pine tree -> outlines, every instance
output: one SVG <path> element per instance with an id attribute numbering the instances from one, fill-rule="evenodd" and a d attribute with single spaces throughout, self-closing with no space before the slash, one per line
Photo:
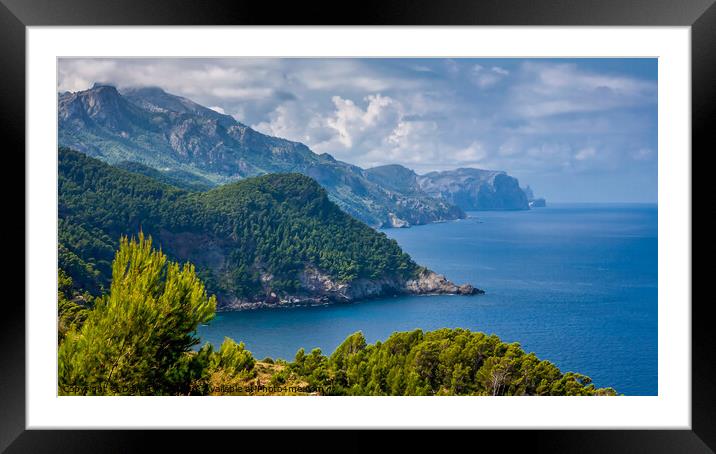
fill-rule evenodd
<path id="1" fill-rule="evenodd" d="M 60 394 L 103 395 L 165 395 L 178 393 L 187 386 L 187 362 L 191 361 L 190 348 L 198 343 L 196 331 L 198 325 L 209 321 L 214 315 L 216 304 L 215 296 L 208 297 L 203 284 L 196 275 L 193 265 L 168 262 L 163 252 L 152 249 L 152 241 L 140 232 L 138 240 L 122 238 L 112 266 L 112 281 L 109 295 L 100 298 L 80 329 L 68 331 L 58 351 Z"/>

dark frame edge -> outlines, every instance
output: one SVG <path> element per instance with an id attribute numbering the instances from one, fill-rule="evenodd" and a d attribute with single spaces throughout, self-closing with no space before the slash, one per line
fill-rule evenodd
<path id="1" fill-rule="evenodd" d="M 716 381 L 711 370 L 714 356 L 712 347 L 716 342 L 706 305 L 703 301 L 700 306 L 692 303 L 692 396 L 699 396 L 692 399 L 692 430 L 584 431 L 516 431 L 512 446 L 541 447 L 545 450 L 591 452 L 716 452 Z M 0 332 L 4 353 L 0 358 L 0 421 L 0 451 L 17 452 L 42 452 L 71 450 L 75 452 L 96 452 L 99 446 L 110 451 L 124 452 L 144 446 L 148 438 L 171 438 L 185 449 L 195 446 L 207 449 L 207 439 L 190 432 L 162 431 L 44 431 L 26 430 L 25 385 L 25 305 L 11 304 L 5 306 L 7 321 Z M 22 158 L 17 158 L 25 176 L 25 26 L 37 24 L 93 23 L 91 12 L 82 16 L 53 16 L 53 11 L 31 2 L 39 11 L 9 9 L 4 3 L 18 4 L 12 0 L 1 0 L 0 5 L 0 40 L 3 44 L 3 66 L 0 89 L 3 108 L 0 112 L 0 123 L 10 132 L 4 137 L 7 150 L 23 150 Z M 716 81 L 716 3 L 700 0 L 691 4 L 690 15 L 685 13 L 667 20 L 665 11 L 650 16 L 649 25 L 692 25 L 692 150 L 714 148 L 710 134 L 715 117 Z M 634 25 L 634 21 L 620 17 L 620 9 L 607 7 L 609 19 L 593 18 L 587 23 L 601 25 Z M 440 15 L 430 18 L 424 16 L 415 23 L 461 23 L 474 15 L 458 19 L 454 9 L 452 19 Z M 231 432 L 224 431 L 212 436 L 211 444 L 230 440 Z M 372 19 L 379 23 L 392 20 L 400 10 L 395 8 L 387 14 Z M 131 14 L 117 17 L 120 23 L 141 23 L 141 19 Z M 504 435 L 497 431 L 483 431 L 480 436 L 504 441 Z M 433 437 L 412 432 L 409 436 L 416 445 Z M 150 14 L 146 23 L 164 23 L 168 18 L 157 19 L 161 14 Z M 513 22 L 498 14 L 487 25 Z M 568 23 L 569 13 L 550 23 Z M 353 447 L 372 448 L 368 442 L 357 442 Z M 254 23 L 249 14 L 236 23 Z M 535 18 L 533 23 L 547 25 L 543 20 Z M 576 18 L 574 24 L 585 24 L 584 19 Z M 513 23 L 525 23 L 524 17 Z M 27 228 L 23 215 L 23 232 Z M 488 6 L 486 14 L 493 10 Z M 255 23 L 263 22 L 257 17 Z"/>
<path id="2" fill-rule="evenodd" d="M 345 4 L 339 14 L 333 0 L 314 0 L 309 3 L 284 2 L 279 9 L 271 2 L 211 0 L 153 0 L 150 5 L 144 0 L 124 0 L 104 1 L 82 0 L 2 0 L 25 25 L 207 25 L 423 25 L 543 25 L 576 26 L 611 25 L 619 26 L 692 25 L 714 0 L 548 0 L 535 1 L 515 0 L 380 0 L 364 0 L 358 4 Z"/>
<path id="3" fill-rule="evenodd" d="M 692 181 L 698 181 L 693 175 L 693 158 L 696 149 L 702 154 L 714 149 L 715 145 L 713 130 L 713 121 L 716 116 L 716 4 L 712 4 L 693 24 L 691 29 L 692 103 Z M 693 277 L 696 270 L 692 257 L 692 403 L 692 430 L 708 446 L 716 452 L 716 379 L 714 375 L 714 349 L 716 338 L 709 314 L 709 308 L 705 300 L 696 300 L 693 296 Z M 692 217 L 692 244 L 695 225 Z M 692 185 L 692 214 L 694 205 L 693 200 L 693 182 Z"/>
<path id="4" fill-rule="evenodd" d="M 2 69 L 0 73 L 0 97 L 2 104 L 0 111 L 0 123 L 3 127 L 4 149 L 10 151 L 6 156 L 12 156 L 13 162 L 7 164 L 15 178 L 4 182 L 6 194 L 17 193 L 19 182 L 14 179 L 20 179 L 24 190 L 25 188 L 25 25 L 4 4 L 0 3 L 0 41 L 3 47 Z M 4 318 L 3 328 L 0 332 L 0 344 L 4 347 L 0 359 L 0 421 L 0 451 L 4 450 L 13 440 L 25 430 L 25 311 L 24 280 L 23 278 L 22 295 L 23 305 L 13 298 L 8 298 L 14 303 L 4 305 Z M 22 212 L 21 220 L 13 226 L 15 231 L 21 230 L 24 236 L 26 226 L 24 200 L 16 197 L 14 209 L 17 219 Z M 24 277 L 26 261 L 23 254 L 22 265 L 22 271 L 16 268 L 15 273 L 22 272 Z"/>

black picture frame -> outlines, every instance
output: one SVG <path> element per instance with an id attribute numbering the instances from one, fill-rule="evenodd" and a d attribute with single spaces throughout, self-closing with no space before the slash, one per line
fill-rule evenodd
<path id="1" fill-rule="evenodd" d="M 17 159 L 10 174 L 25 175 L 15 169 L 24 166 L 25 134 L 25 35 L 27 26 L 136 25 L 456 25 L 604 26 L 691 26 L 692 102 L 692 149 L 714 150 L 714 143 L 709 134 L 716 111 L 716 8 L 713 0 L 547 0 L 535 1 L 517 0 L 447 1 L 411 0 L 347 3 L 318 1 L 301 3 L 181 0 L 0 0 L 0 44 L 2 51 L 0 123 L 6 131 L 3 137 L 5 156 L 12 155 Z M 485 449 L 494 441 L 510 448 L 529 447 L 530 451 L 571 452 L 712 452 L 716 449 L 716 383 L 713 364 L 716 343 L 709 315 L 710 299 L 693 299 L 692 308 L 692 430 L 572 430 L 516 431 L 508 436 L 500 431 L 481 431 L 477 446 Z M 0 368 L 0 449 L 9 452 L 91 452 L 104 451 L 131 452 L 148 448 L 147 436 L 180 444 L 184 450 L 207 449 L 226 440 L 238 447 L 238 437 L 226 430 L 209 436 L 190 431 L 130 431 L 108 430 L 45 431 L 25 429 L 25 309 L 16 299 L 6 296 L 2 318 Z M 373 443 L 365 437 L 342 433 L 343 445 L 353 450 L 374 449 Z M 411 432 L 408 437 L 414 444 L 435 438 L 435 434 Z M 294 435 L 287 437 L 253 436 L 271 443 L 300 438 Z M 10 194 L 16 194 L 17 183 L 13 184 Z"/>

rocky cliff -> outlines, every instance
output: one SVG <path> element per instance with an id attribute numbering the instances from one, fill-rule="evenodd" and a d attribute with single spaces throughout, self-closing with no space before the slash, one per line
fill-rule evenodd
<path id="1" fill-rule="evenodd" d="M 471 210 L 529 210 L 528 200 L 526 194 L 519 186 L 518 180 L 502 171 L 496 171 L 468 168 L 462 168 L 450 171 L 432 172 L 421 176 L 411 170 L 399 165 L 386 165 L 365 170 L 371 180 L 387 188 L 405 193 L 426 194 L 449 205 L 455 205 L 466 211 Z"/>
<path id="2" fill-rule="evenodd" d="M 524 188 L 522 188 L 527 198 L 528 202 L 530 208 L 537 208 L 546 207 L 546 202 L 545 198 L 539 197 L 535 197 L 533 191 L 529 185 Z"/>
<path id="3" fill-rule="evenodd" d="M 528 200 L 517 179 L 502 171 L 497 171 L 468 168 L 460 168 L 455 170 L 428 173 L 424 175 L 418 176 L 418 183 L 423 191 L 429 195 L 436 198 L 458 206 L 467 211 L 474 210 L 529 210 Z"/>
<path id="4" fill-rule="evenodd" d="M 312 266 L 307 266 L 300 274 L 301 289 L 294 294 L 279 296 L 268 289 L 265 296 L 249 298 L 224 297 L 220 299 L 219 310 L 245 310 L 262 308 L 304 306 L 322 305 L 334 303 L 350 303 L 372 298 L 402 295 L 437 295 L 441 294 L 458 295 L 475 295 L 484 294 L 484 291 L 468 284 L 458 285 L 451 282 L 444 276 L 429 270 L 423 270 L 415 277 L 410 279 L 398 278 L 366 279 L 358 279 L 349 283 L 340 283 L 325 273 Z"/>

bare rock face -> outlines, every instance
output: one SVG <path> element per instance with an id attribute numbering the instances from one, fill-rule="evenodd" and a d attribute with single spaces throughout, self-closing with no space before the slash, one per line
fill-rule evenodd
<path id="1" fill-rule="evenodd" d="M 409 293 L 414 294 L 448 294 L 467 295 L 484 294 L 484 291 L 476 288 L 468 284 L 457 285 L 448 280 L 445 276 L 426 270 L 416 279 L 407 281 L 405 286 Z"/>
<path id="2" fill-rule="evenodd" d="M 390 227 L 395 228 L 403 228 L 410 227 L 410 223 L 409 222 L 402 219 L 401 219 L 393 213 L 388 213 Z"/>
<path id="3" fill-rule="evenodd" d="M 316 295 L 331 302 L 349 302 L 392 294 L 397 294 L 402 293 L 402 283 L 396 279 L 380 279 L 374 280 L 361 278 L 354 280 L 349 283 L 343 283 L 337 282 L 328 275 L 313 267 L 308 267 L 299 275 L 299 280 L 306 292 L 312 295 Z"/>
<path id="4" fill-rule="evenodd" d="M 468 284 L 458 285 L 450 281 L 444 276 L 429 270 L 423 271 L 417 278 L 409 280 L 388 278 L 376 280 L 366 279 L 357 279 L 349 283 L 342 283 L 335 280 L 325 273 L 309 265 L 299 276 L 299 280 L 303 289 L 299 294 L 279 297 L 270 288 L 270 281 L 263 282 L 266 286 L 266 296 L 260 299 L 244 300 L 233 297 L 227 298 L 220 298 L 220 305 L 219 310 L 241 310 L 274 307 L 314 306 L 336 303 L 349 303 L 367 299 L 396 295 L 437 295 L 442 294 L 465 295 L 475 295 L 484 294 L 484 291 Z"/>
<path id="5" fill-rule="evenodd" d="M 313 267 L 306 267 L 303 272 L 299 275 L 299 280 L 303 288 L 309 293 L 313 295 L 328 297 L 334 299 L 339 299 L 348 300 L 347 294 L 349 289 L 349 285 L 344 283 L 339 283 L 335 281 L 328 275 Z"/>

